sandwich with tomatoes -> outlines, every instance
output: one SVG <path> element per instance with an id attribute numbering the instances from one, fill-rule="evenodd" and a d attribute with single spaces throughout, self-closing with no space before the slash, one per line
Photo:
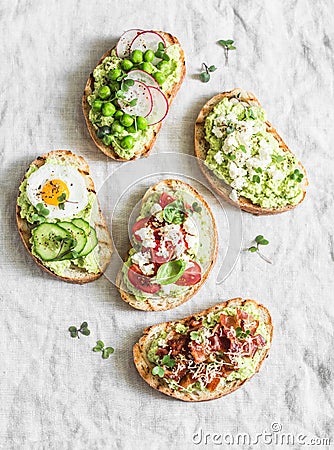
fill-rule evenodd
<path id="1" fill-rule="evenodd" d="M 165 394 L 184 401 L 204 401 L 216 399 L 232 392 L 239 388 L 259 370 L 270 349 L 273 332 L 273 326 L 269 311 L 262 305 L 252 300 L 236 298 L 226 302 L 218 304 L 206 310 L 177 321 L 163 323 L 146 328 L 143 335 L 133 348 L 134 361 L 137 369 L 142 378 L 152 387 Z"/>
<path id="2" fill-rule="evenodd" d="M 120 291 L 122 299 L 136 309 L 157 311 L 171 309 L 183 303 L 196 293 L 205 281 L 216 260 L 218 239 L 215 221 L 209 206 L 202 196 L 189 185 L 179 180 L 163 180 L 149 189 L 143 197 L 139 216 L 132 227 L 131 236 L 131 247 L 122 268 L 117 277 L 117 285 Z"/>

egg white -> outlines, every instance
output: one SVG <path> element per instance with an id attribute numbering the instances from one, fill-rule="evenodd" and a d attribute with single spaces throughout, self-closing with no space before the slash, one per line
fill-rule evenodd
<path id="1" fill-rule="evenodd" d="M 50 211 L 48 217 L 46 218 L 55 219 L 69 218 L 77 214 L 87 206 L 88 202 L 88 193 L 84 178 L 74 166 L 66 166 L 54 164 L 45 164 L 30 175 L 27 181 L 27 188 L 26 190 L 28 198 L 32 205 L 35 206 L 39 203 L 41 203 Z M 54 180 L 55 179 L 61 180 L 67 185 L 69 192 L 69 201 L 64 203 L 64 209 L 60 209 L 58 206 L 46 204 L 43 200 L 41 193 L 44 185 L 49 181 Z"/>

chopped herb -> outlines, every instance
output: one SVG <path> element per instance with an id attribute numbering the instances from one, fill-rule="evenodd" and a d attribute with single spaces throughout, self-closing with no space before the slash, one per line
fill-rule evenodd
<path id="1" fill-rule="evenodd" d="M 261 181 L 259 175 L 253 175 L 252 181 L 257 183 L 261 183 L 259 182 Z"/>
<path id="2" fill-rule="evenodd" d="M 239 148 L 242 152 L 246 153 L 247 151 L 244 145 L 240 145 Z"/>
<path id="3" fill-rule="evenodd" d="M 79 333 L 80 333 L 85 336 L 86 336 L 90 335 L 90 331 L 88 328 L 88 324 L 87 322 L 83 322 L 80 326 L 80 328 L 78 328 L 74 326 L 70 326 L 68 329 L 72 338 L 76 338 L 74 337 L 80 338 Z"/>
<path id="4" fill-rule="evenodd" d="M 285 157 L 281 155 L 272 155 L 272 158 L 273 162 L 277 162 L 278 163 L 284 161 Z"/>

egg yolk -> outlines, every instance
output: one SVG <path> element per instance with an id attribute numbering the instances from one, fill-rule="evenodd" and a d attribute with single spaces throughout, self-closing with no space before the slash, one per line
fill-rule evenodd
<path id="1" fill-rule="evenodd" d="M 57 206 L 60 203 L 62 203 L 68 199 L 69 195 L 69 190 L 66 184 L 61 180 L 57 179 L 53 179 L 48 181 L 42 188 L 41 192 L 41 196 L 45 204 Z M 60 201 L 59 197 L 62 197 Z"/>

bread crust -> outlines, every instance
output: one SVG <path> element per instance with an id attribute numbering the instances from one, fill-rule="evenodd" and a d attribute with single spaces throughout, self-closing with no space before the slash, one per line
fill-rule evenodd
<path id="1" fill-rule="evenodd" d="M 111 146 L 106 146 L 101 140 L 97 138 L 95 129 L 89 118 L 89 112 L 91 108 L 88 102 L 88 96 L 92 94 L 94 90 L 94 82 L 93 71 L 87 80 L 82 99 L 82 108 L 87 127 L 90 135 L 96 146 L 100 150 L 106 155 L 111 158 L 118 161 L 129 161 L 137 159 L 141 157 L 147 157 L 152 149 L 157 138 L 157 135 L 161 128 L 163 121 L 153 126 L 154 130 L 153 138 L 147 143 L 141 151 L 136 152 L 131 160 L 120 157 Z M 161 31 L 155 31 L 159 34 L 171 45 L 176 44 L 180 45 L 181 64 L 182 62 L 181 74 L 179 82 L 174 84 L 170 90 L 165 93 L 167 98 L 169 107 L 170 107 L 174 99 L 182 84 L 186 74 L 185 55 L 179 41 L 176 37 L 169 33 Z M 96 65 L 96 68 L 108 55 L 109 57 L 114 47 L 113 47 L 106 52 L 105 52 Z"/>
<path id="2" fill-rule="evenodd" d="M 191 402 L 199 402 L 217 399 L 233 392 L 238 389 L 247 381 L 253 377 L 243 380 L 236 380 L 231 382 L 226 386 L 219 387 L 214 392 L 209 392 L 191 393 L 171 390 L 165 382 L 157 376 L 152 375 L 152 368 L 155 366 L 147 359 L 147 352 L 150 347 L 152 341 L 158 333 L 168 330 L 175 322 L 166 322 L 148 327 L 143 331 L 143 335 L 133 347 L 133 353 L 134 363 L 141 377 L 152 387 L 162 393 L 180 400 Z M 254 373 L 258 372 L 263 362 L 268 355 L 272 341 L 273 329 L 274 329 L 269 311 L 262 304 L 250 299 L 235 298 L 213 306 L 205 310 L 187 317 L 177 322 L 184 323 L 193 317 L 203 316 L 230 306 L 243 306 L 247 304 L 253 304 L 261 315 L 263 319 L 270 337 L 269 347 L 263 350 L 257 350 L 262 351 L 261 358 Z"/>
<path id="3" fill-rule="evenodd" d="M 200 167 L 203 173 L 217 193 L 227 202 L 245 211 L 255 215 L 269 215 L 278 214 L 293 209 L 304 200 L 308 183 L 306 171 L 303 165 L 299 161 L 299 169 L 304 175 L 302 187 L 303 191 L 303 196 L 297 205 L 290 205 L 280 208 L 262 208 L 261 206 L 254 204 L 248 199 L 244 197 L 240 197 L 237 202 L 233 201 L 229 196 L 232 188 L 222 180 L 218 179 L 213 172 L 204 166 L 203 162 L 205 161 L 209 145 L 205 138 L 205 132 L 204 127 L 206 118 L 216 105 L 224 98 L 237 98 L 250 105 L 254 105 L 261 106 L 260 101 L 251 93 L 237 88 L 227 92 L 218 94 L 211 98 L 202 108 L 197 118 L 195 125 L 195 155 L 200 161 Z M 269 121 L 266 121 L 267 131 L 271 133 L 279 143 L 279 146 L 283 151 L 293 153 L 286 144 Z"/>
<path id="4" fill-rule="evenodd" d="M 69 283 L 82 284 L 94 281 L 100 277 L 103 273 L 110 261 L 112 253 L 112 241 L 103 215 L 97 198 L 96 198 L 98 209 L 98 221 L 95 225 L 98 238 L 98 244 L 102 256 L 99 261 L 101 270 L 98 274 L 88 273 L 83 269 L 77 268 L 73 271 L 73 276 L 59 276 L 43 265 L 42 261 L 33 255 L 31 251 L 32 246 L 30 242 L 31 232 L 32 226 L 24 219 L 20 215 L 21 207 L 16 202 L 16 220 L 18 231 L 24 246 L 28 253 L 39 267 L 46 272 L 56 278 Z M 39 157 L 30 164 L 39 167 L 44 165 L 46 158 L 55 157 L 69 161 L 76 166 L 79 171 L 85 178 L 87 190 L 96 194 L 93 181 L 90 175 L 90 169 L 87 163 L 83 157 L 74 154 L 67 150 L 55 150 L 47 153 Z M 22 178 L 22 183 L 25 177 Z"/>
<path id="5" fill-rule="evenodd" d="M 144 301 L 140 301 L 136 300 L 135 296 L 123 289 L 123 276 L 122 269 L 119 270 L 116 280 L 116 286 L 118 287 L 122 299 L 131 306 L 137 309 L 145 311 L 162 311 L 174 308 L 184 303 L 192 297 L 200 288 L 204 284 L 214 265 L 217 257 L 218 247 L 218 238 L 217 229 L 214 217 L 209 206 L 205 200 L 194 188 L 180 180 L 163 180 L 152 187 L 146 192 L 142 200 L 143 205 L 148 197 L 162 186 L 169 188 L 175 189 L 176 187 L 191 193 L 206 210 L 210 217 L 212 222 L 213 236 L 210 263 L 200 282 L 187 291 L 186 295 L 180 296 L 176 302 L 174 298 L 166 298 L 162 304 L 157 304 L 157 302 L 149 298 Z M 128 252 L 124 260 L 126 261 L 129 255 Z"/>

